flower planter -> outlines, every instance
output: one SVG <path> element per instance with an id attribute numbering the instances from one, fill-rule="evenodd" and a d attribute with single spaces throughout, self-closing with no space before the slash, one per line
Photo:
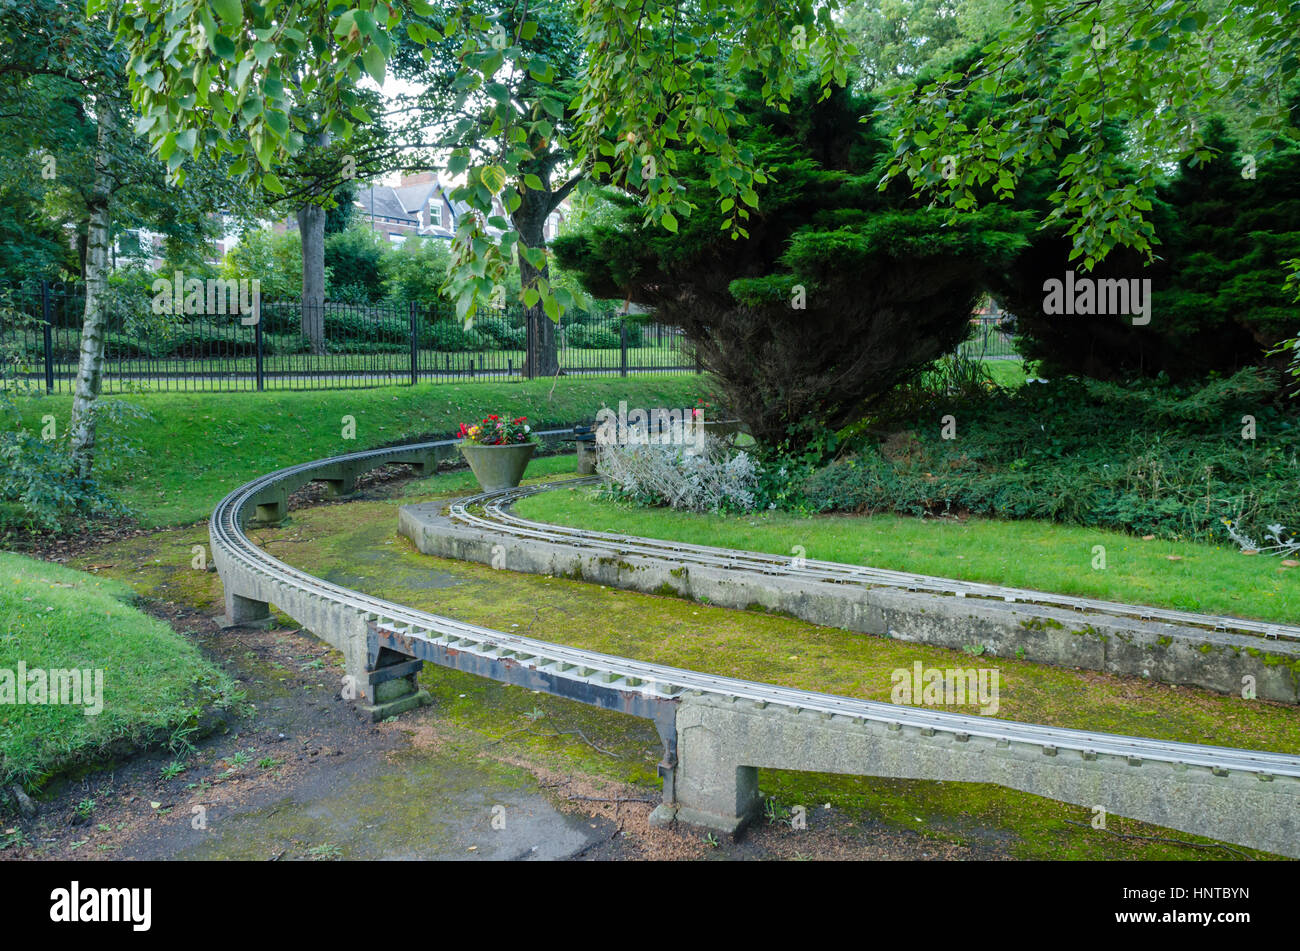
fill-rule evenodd
<path id="1" fill-rule="evenodd" d="M 531 442 L 495 446 L 463 442 L 459 447 L 480 485 L 485 492 L 518 486 L 537 446 Z"/>

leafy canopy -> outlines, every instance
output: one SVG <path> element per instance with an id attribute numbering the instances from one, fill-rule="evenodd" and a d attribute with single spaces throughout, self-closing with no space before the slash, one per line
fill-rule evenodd
<path id="1" fill-rule="evenodd" d="M 781 107 L 791 98 L 795 73 L 814 68 L 824 89 L 845 79 L 846 43 L 833 15 L 838 0 L 808 0 L 782 5 L 760 0 L 571 0 L 583 62 L 571 95 L 556 88 L 554 64 L 528 47 L 538 25 L 521 3 L 493 17 L 464 5 L 443 18 L 429 1 L 319 0 L 124 0 L 118 33 L 130 55 L 128 70 L 140 133 L 147 135 L 173 176 L 180 179 L 187 161 L 206 151 L 232 155 L 234 174 L 253 177 L 272 193 L 285 189 L 271 167 L 303 148 L 308 125 L 294 110 L 295 97 L 311 100 L 332 137 L 346 142 L 372 118 L 360 104 L 357 84 L 365 75 L 381 84 L 400 39 L 425 46 L 453 39 L 459 42 L 453 86 L 463 103 L 483 97 L 495 103 L 492 133 L 501 143 L 495 159 L 466 164 L 464 197 L 482 220 L 466 239 L 470 252 L 459 260 L 458 311 L 468 314 L 493 291 L 492 264 L 514 253 L 519 240 L 511 231 L 496 239 L 484 227 L 498 197 L 508 215 L 519 206 L 521 186 L 536 187 L 522 170 L 568 108 L 581 117 L 566 142 L 574 167 L 642 191 L 646 219 L 672 232 L 693 207 L 681 197 L 675 170 L 681 151 L 703 155 L 713 195 L 734 234 L 742 237 L 764 175 L 753 154 L 737 146 L 731 130 L 742 121 L 724 80 L 748 70 L 764 76 L 764 99 Z M 515 107 L 503 79 L 523 72 L 554 91 L 525 111 Z M 544 308 L 555 319 L 561 309 L 548 285 L 540 287 Z M 536 268 L 546 263 L 544 250 L 517 248 Z M 110 0 L 87 0 L 90 13 L 106 9 Z"/>
<path id="2" fill-rule="evenodd" d="M 1072 242 L 1071 256 L 1089 270 L 1118 245 L 1151 254 L 1156 237 L 1148 217 L 1150 197 L 1165 166 L 1178 160 L 1205 161 L 1214 154 L 1206 142 L 1203 117 L 1218 112 L 1249 113 L 1253 129 L 1287 131 L 1291 123 L 1283 91 L 1300 64 L 1300 1 L 1244 4 L 1220 0 L 1014 0 L 1010 19 L 968 70 L 948 70 L 920 86 L 898 89 L 888 107 L 899 123 L 887 177 L 905 176 L 916 189 L 960 211 L 974 208 L 985 198 L 1009 199 L 1022 178 L 1038 166 L 1059 163 L 1060 179 L 1046 220 L 1064 222 Z M 1107 123 L 1123 117 L 1130 154 L 1118 155 L 1108 146 Z M 980 96 L 997 97 L 999 107 L 970 116 L 969 105 Z M 1136 158 L 1137 177 L 1126 174 L 1124 164 Z"/>

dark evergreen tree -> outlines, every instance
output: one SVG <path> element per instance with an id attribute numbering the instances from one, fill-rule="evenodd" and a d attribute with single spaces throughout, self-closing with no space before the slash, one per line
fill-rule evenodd
<path id="1" fill-rule="evenodd" d="M 815 84 L 807 85 L 788 114 L 765 108 L 750 89 L 742 93 L 751 123 L 744 145 L 761 159 L 768 171 L 745 226 L 748 234 L 735 240 L 722 226 L 725 210 L 711 201 L 710 176 L 727 173 L 684 158 L 678 171 L 695 210 L 676 235 L 643 225 L 636 195 L 622 196 L 622 220 L 555 241 L 557 258 L 595 297 L 625 299 L 654 308 L 658 320 L 682 327 L 716 377 L 729 405 L 764 446 L 806 447 L 823 427 L 839 428 L 859 418 L 885 393 L 955 347 L 969 332 L 971 311 L 992 269 L 1003 268 L 1024 242 L 1025 221 L 1016 214 L 998 207 L 968 214 L 949 224 L 941 212 L 919 206 L 903 190 L 878 191 L 882 161 L 891 146 L 870 118 L 875 103 L 839 89 L 822 102 Z"/>
<path id="2" fill-rule="evenodd" d="M 1182 162 L 1168 184 L 1159 189 L 1149 215 L 1159 241 L 1154 262 L 1139 253 L 1119 247 L 1091 273 L 1068 260 L 1070 241 L 1057 228 L 1038 232 L 1031 245 L 995 285 L 994 292 L 1016 319 L 1024 355 L 1042 361 L 1045 375 L 1079 374 L 1102 379 L 1124 379 L 1163 373 L 1174 379 L 1194 379 L 1212 372 L 1231 373 L 1245 366 L 1273 362 L 1266 354 L 1281 341 L 1300 333 L 1300 309 L 1286 290 L 1287 260 L 1300 257 L 1300 146 L 1283 139 L 1273 151 L 1256 156 L 1243 155 L 1221 120 L 1213 119 L 1207 124 L 1206 141 L 1217 153 L 1212 162 Z M 1130 317 L 1045 315 L 1043 282 L 1073 268 L 1078 276 L 1094 279 L 1151 280 L 1151 322 L 1135 327 Z M 1056 176 L 1049 170 L 1038 170 L 1020 192 L 1025 205 L 1045 207 Z"/>

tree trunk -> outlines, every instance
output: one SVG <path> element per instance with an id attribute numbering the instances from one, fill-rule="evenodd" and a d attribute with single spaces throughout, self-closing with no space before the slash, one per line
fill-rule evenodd
<path id="1" fill-rule="evenodd" d="M 90 198 L 84 271 L 86 292 L 80 346 L 80 355 L 69 428 L 74 472 L 83 478 L 91 476 L 94 460 L 96 432 L 96 403 L 102 386 L 102 369 L 108 309 L 108 282 L 113 180 L 109 164 L 110 148 L 116 125 L 116 117 L 108 97 L 100 97 L 98 103 L 96 150 L 94 164 L 94 179 Z"/>
<path id="2" fill-rule="evenodd" d="M 524 372 L 526 379 L 559 375 L 557 324 L 546 315 L 540 301 L 524 310 L 527 339 Z M 552 207 L 551 193 L 528 189 L 523 191 L 521 205 L 511 217 L 523 245 L 530 248 L 546 248 L 544 225 Z M 524 290 L 536 284 L 538 278 L 549 280 L 549 267 L 544 267 L 539 271 L 521 254 L 519 258 L 521 285 Z"/>
<path id="3" fill-rule="evenodd" d="M 325 293 L 324 262 L 324 236 L 325 212 L 319 205 L 309 204 L 298 209 L 297 217 L 302 243 L 303 266 L 302 277 L 301 324 L 302 334 L 310 342 L 312 354 L 325 353 L 324 313 Z"/>
<path id="4" fill-rule="evenodd" d="M 324 314 L 326 293 L 324 270 L 324 248 L 326 213 L 320 205 L 310 202 L 298 210 L 297 217 L 302 244 L 303 271 L 301 328 L 303 336 L 309 340 L 312 354 L 323 354 L 325 350 Z M 328 130 L 323 130 L 315 136 L 315 145 L 321 149 L 329 143 Z"/>

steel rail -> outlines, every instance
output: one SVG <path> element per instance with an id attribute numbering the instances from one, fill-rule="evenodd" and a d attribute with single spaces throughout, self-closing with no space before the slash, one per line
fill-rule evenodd
<path id="1" fill-rule="evenodd" d="M 210 522 L 212 542 L 248 570 L 278 583 L 361 613 L 385 631 L 493 659 L 512 657 L 537 669 L 622 690 L 636 690 L 654 699 L 673 700 L 694 693 L 729 701 L 745 701 L 881 724 L 890 729 L 911 728 L 930 736 L 940 732 L 958 740 L 981 736 L 1003 745 L 1020 744 L 1049 751 L 1070 750 L 1089 756 L 1103 754 L 1143 761 L 1300 778 L 1300 756 L 1167 741 L 1040 725 L 870 701 L 713 675 L 576 648 L 477 626 L 418 610 L 337 585 L 286 564 L 257 546 L 244 532 L 244 512 L 264 491 L 290 481 L 305 484 L 313 471 L 341 463 L 382 462 L 383 457 L 455 445 L 456 440 L 442 440 L 336 456 L 288 467 L 255 479 L 227 495 L 214 509 Z M 568 430 L 543 432 L 543 436 L 563 435 Z"/>
<path id="2" fill-rule="evenodd" d="M 591 547 L 612 548 L 617 553 L 671 558 L 683 563 L 753 571 L 811 581 L 899 588 L 947 596 L 966 597 L 1063 608 L 1142 620 L 1154 620 L 1213 630 L 1254 635 L 1268 639 L 1300 642 L 1300 626 L 1057 594 L 1030 589 L 974 582 L 812 559 L 800 559 L 798 566 L 791 557 L 581 529 L 530 520 L 517 515 L 509 509 L 517 500 L 541 492 L 578 485 L 591 485 L 598 479 L 584 478 L 481 494 L 453 502 L 449 513 L 460 522 L 517 536 Z M 482 507 L 483 516 L 471 510 Z"/>

